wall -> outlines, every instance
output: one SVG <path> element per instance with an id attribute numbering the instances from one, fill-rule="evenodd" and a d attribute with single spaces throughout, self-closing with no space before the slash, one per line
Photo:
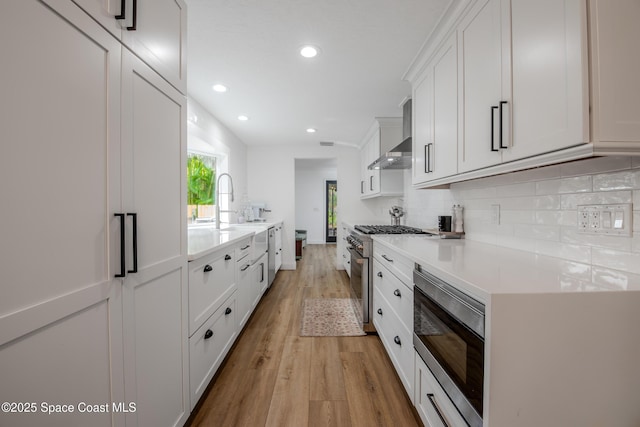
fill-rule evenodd
<path id="1" fill-rule="evenodd" d="M 631 280 L 640 280 L 635 274 L 640 274 L 640 159 L 629 157 L 601 157 L 453 184 L 446 190 L 414 190 L 410 184 L 410 178 L 405 180 L 405 203 L 408 224 L 428 228 L 436 227 L 437 215 L 450 214 L 451 205 L 458 203 L 464 206 L 464 215 L 466 238 L 521 250 L 564 258 L 576 262 L 576 270 L 586 281 L 604 280 L 624 284 Z M 634 236 L 630 237 L 584 235 L 577 232 L 577 204 L 634 203 Z M 501 213 L 499 226 L 492 224 L 491 205 L 500 204 Z"/>
<path id="2" fill-rule="evenodd" d="M 326 147 L 318 145 L 281 145 L 276 146 L 251 146 L 247 149 L 249 194 L 250 199 L 263 201 L 267 203 L 272 212 L 265 215 L 267 219 L 284 220 L 283 247 L 283 269 L 296 269 L 295 254 L 295 159 L 312 159 L 337 158 L 337 178 L 339 191 L 338 222 L 345 220 L 353 220 L 374 221 L 380 214 L 380 208 L 376 202 L 366 203 L 360 200 L 360 157 L 358 148 L 337 145 L 332 147 Z M 338 253 L 336 257 L 336 267 L 341 265 L 337 258 L 342 255 Z M 338 242 L 343 237 L 339 226 Z"/>
<path id="3" fill-rule="evenodd" d="M 222 166 L 221 170 L 230 174 L 233 179 L 235 200 L 227 207 L 232 210 L 238 210 L 242 201 L 242 196 L 247 193 L 247 146 L 218 120 L 194 100 L 190 98 L 187 105 L 188 127 L 188 134 L 187 143 L 189 148 L 203 148 L 208 149 L 217 154 L 222 153 L 226 158 L 226 164 Z M 231 216 L 230 220 L 235 222 L 235 218 Z M 226 189 L 220 191 L 226 192 Z"/>
<path id="4" fill-rule="evenodd" d="M 295 229 L 302 229 L 307 230 L 307 244 L 324 244 L 326 231 L 326 181 L 331 180 L 337 180 L 337 168 L 321 169 L 317 169 L 306 167 L 301 167 L 297 161 L 295 173 Z M 338 184 L 338 206 L 341 202 L 341 186 Z"/>

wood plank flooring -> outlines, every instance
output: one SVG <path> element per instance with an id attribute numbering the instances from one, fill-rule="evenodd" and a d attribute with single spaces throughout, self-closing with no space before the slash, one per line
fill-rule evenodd
<path id="1" fill-rule="evenodd" d="M 307 245 L 295 271 L 280 271 L 270 290 L 263 298 L 190 420 L 189 425 L 193 427 L 233 426 L 318 427 L 422 426 L 378 337 L 374 335 L 355 337 L 299 337 L 302 304 L 305 298 L 348 298 L 348 276 L 335 268 L 335 245 Z"/>

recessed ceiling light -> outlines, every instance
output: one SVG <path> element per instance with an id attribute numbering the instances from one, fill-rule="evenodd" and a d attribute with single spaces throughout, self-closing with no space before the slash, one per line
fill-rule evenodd
<path id="1" fill-rule="evenodd" d="M 239 115 L 238 118 L 238 120 L 242 121 L 246 121 L 249 120 L 249 117 L 245 115 Z"/>
<path id="2" fill-rule="evenodd" d="M 315 133 L 316 131 L 316 129 L 314 128 L 307 128 L 306 131 L 308 133 Z"/>
<path id="3" fill-rule="evenodd" d="M 319 53 L 319 48 L 309 45 L 305 45 L 307 46 L 303 46 L 300 50 L 300 53 L 303 57 L 308 58 L 312 58 L 318 55 Z"/>
<path id="4" fill-rule="evenodd" d="M 216 84 L 212 86 L 212 89 L 217 92 L 223 93 L 227 91 L 229 89 L 224 85 L 220 84 Z"/>

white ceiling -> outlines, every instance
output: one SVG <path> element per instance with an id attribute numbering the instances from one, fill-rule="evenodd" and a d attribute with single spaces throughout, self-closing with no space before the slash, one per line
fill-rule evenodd
<path id="1" fill-rule="evenodd" d="M 451 0 L 188 0 L 188 94 L 222 122 L 247 145 L 280 144 L 317 144 L 322 141 L 359 145 L 375 117 L 402 116 L 401 103 L 410 93 L 410 84 L 401 78 Z M 309 43 L 321 48 L 321 54 L 312 60 L 299 56 L 299 48 Z M 225 94 L 215 93 L 210 87 L 221 82 L 230 88 Z M 251 119 L 243 123 L 236 119 L 241 113 Z M 309 126 L 318 129 L 314 135 L 304 132 Z"/>

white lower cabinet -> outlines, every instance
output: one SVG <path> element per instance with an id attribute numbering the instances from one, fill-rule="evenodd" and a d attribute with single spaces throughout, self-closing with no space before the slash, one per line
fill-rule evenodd
<path id="1" fill-rule="evenodd" d="M 414 402 L 415 407 L 425 427 L 467 427 L 466 423 L 424 362 L 418 353 L 414 351 L 415 363 Z"/>
<path id="2" fill-rule="evenodd" d="M 191 409 L 195 406 L 231 347 L 238 333 L 236 314 L 236 291 L 230 296 L 191 337 L 189 342 Z"/>
<path id="3" fill-rule="evenodd" d="M 242 329 L 246 323 L 251 314 L 252 304 L 253 299 L 252 294 L 252 289 L 253 287 L 251 281 L 252 277 L 251 272 L 250 256 L 237 261 L 236 266 L 236 278 L 238 289 L 238 314 L 237 318 L 238 324 L 238 329 Z"/>

